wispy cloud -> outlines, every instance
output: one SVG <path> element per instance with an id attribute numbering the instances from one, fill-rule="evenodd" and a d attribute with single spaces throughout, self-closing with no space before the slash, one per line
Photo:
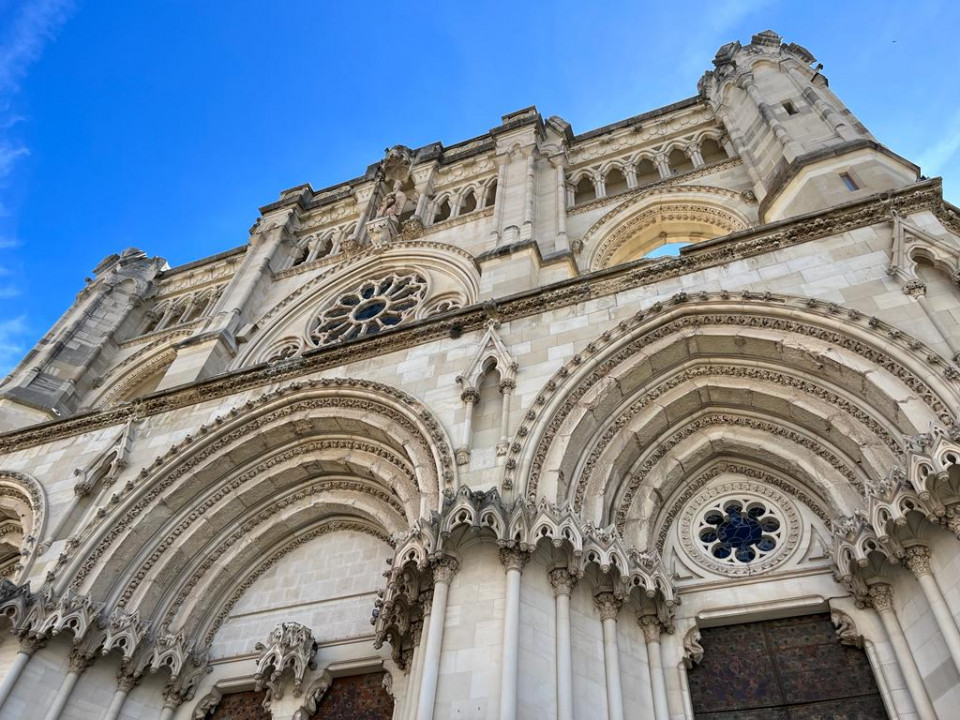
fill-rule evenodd
<path id="1" fill-rule="evenodd" d="M 8 33 L 0 45 L 0 94 L 8 95 L 17 91 L 20 82 L 34 62 L 39 58 L 46 43 L 53 37 L 67 19 L 73 7 L 72 0 L 28 0 L 21 3 L 10 24 Z"/>
<path id="2" fill-rule="evenodd" d="M 10 5 L 0 43 L 0 192 L 8 187 L 19 162 L 30 154 L 29 148 L 14 135 L 14 129 L 25 119 L 15 109 L 15 97 L 30 68 L 40 57 L 44 48 L 65 23 L 73 8 L 73 0 L 21 0 Z M 30 331 L 26 316 L 19 313 L 14 317 L 3 318 L 8 310 L 0 307 L 0 375 L 5 375 L 25 352 L 25 343 Z M 11 273 L 8 267 L 0 267 L 0 272 L 7 280 L 0 285 L 0 301 L 14 298 L 20 295 L 16 273 Z M 14 236 L 0 232 L 0 250 L 14 251 L 20 244 Z M 5 201 L 0 197 L 0 217 L 9 215 L 10 209 Z"/>
<path id="3" fill-rule="evenodd" d="M 954 114 L 947 126 L 945 132 L 941 134 L 940 139 L 923 151 L 918 160 L 921 170 L 927 175 L 936 175 L 940 173 L 960 150 L 960 108 Z"/>
<path id="4" fill-rule="evenodd" d="M 697 53 L 688 53 L 686 58 L 679 66 L 684 76 L 704 71 L 703 58 L 699 54 L 702 49 L 714 47 L 719 48 L 721 44 L 735 40 L 740 40 L 745 43 L 749 41 L 750 37 L 738 38 L 728 35 L 751 15 L 771 5 L 775 4 L 776 0 L 722 0 L 706 4 L 689 18 L 684 30 L 684 46 L 697 49 Z M 750 32 L 759 32 L 768 28 L 758 27 Z"/>
<path id="5" fill-rule="evenodd" d="M 4 376 L 9 372 L 25 353 L 25 338 L 29 335 L 29 330 L 25 316 L 19 316 L 0 321 L 0 377 Z"/>

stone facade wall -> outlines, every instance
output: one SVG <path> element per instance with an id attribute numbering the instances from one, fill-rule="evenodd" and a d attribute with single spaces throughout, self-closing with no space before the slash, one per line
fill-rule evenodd
<path id="1" fill-rule="evenodd" d="M 866 652 L 890 718 L 950 718 L 960 679 L 960 562 L 956 548 L 960 509 L 960 291 L 960 214 L 914 166 L 877 143 L 818 76 L 808 50 L 763 33 L 721 49 L 694 98 L 584 134 L 531 108 L 507 115 L 488 134 L 454 146 L 396 147 L 362 176 L 332 188 L 295 187 L 264 208 L 246 246 L 176 269 L 135 249 L 106 258 L 74 305 L 0 388 L 0 502 L 5 514 L 0 611 L 13 631 L 0 645 L 0 719 L 47 714 L 61 718 L 218 717 L 255 696 L 277 720 L 366 712 L 396 718 L 690 718 L 692 702 L 686 671 L 699 663 L 698 628 L 831 612 L 841 641 Z M 755 530 L 763 534 L 712 552 L 709 526 Z M 687 243 L 678 255 L 648 255 L 673 242 Z"/>

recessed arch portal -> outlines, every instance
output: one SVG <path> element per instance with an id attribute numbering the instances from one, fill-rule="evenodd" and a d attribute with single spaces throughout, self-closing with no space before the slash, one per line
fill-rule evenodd
<path id="1" fill-rule="evenodd" d="M 613 523 L 638 547 L 656 545 L 651 524 L 677 490 L 718 461 L 752 464 L 760 472 L 790 483 L 829 518 L 852 513 L 870 484 L 879 482 L 903 460 L 905 437 L 924 431 L 932 424 L 954 425 L 958 394 L 955 382 L 931 370 L 930 350 L 877 322 L 834 307 L 787 298 L 731 297 L 727 293 L 695 299 L 682 295 L 639 314 L 590 343 L 549 382 L 512 443 L 504 487 L 520 482 L 518 491 L 532 500 L 544 499 L 582 511 L 586 519 L 602 526 Z"/>

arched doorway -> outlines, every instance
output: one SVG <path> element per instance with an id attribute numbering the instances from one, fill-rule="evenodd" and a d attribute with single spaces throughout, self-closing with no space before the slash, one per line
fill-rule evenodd
<path id="1" fill-rule="evenodd" d="M 703 660 L 689 672 L 689 684 L 695 719 L 700 720 L 826 720 L 834 718 L 849 720 L 887 720 L 888 716 L 864 650 L 840 643 L 828 613 L 701 629 L 700 643 L 704 651 Z"/>

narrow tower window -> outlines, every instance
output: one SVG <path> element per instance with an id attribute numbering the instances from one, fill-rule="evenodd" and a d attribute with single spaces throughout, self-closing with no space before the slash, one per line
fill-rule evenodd
<path id="1" fill-rule="evenodd" d="M 840 177 L 846 187 L 850 191 L 855 191 L 859 189 L 858 185 L 848 173 L 841 173 Z"/>
<path id="2" fill-rule="evenodd" d="M 791 101 L 784 101 L 782 105 L 787 114 L 792 116 L 798 113 L 794 105 Z"/>

